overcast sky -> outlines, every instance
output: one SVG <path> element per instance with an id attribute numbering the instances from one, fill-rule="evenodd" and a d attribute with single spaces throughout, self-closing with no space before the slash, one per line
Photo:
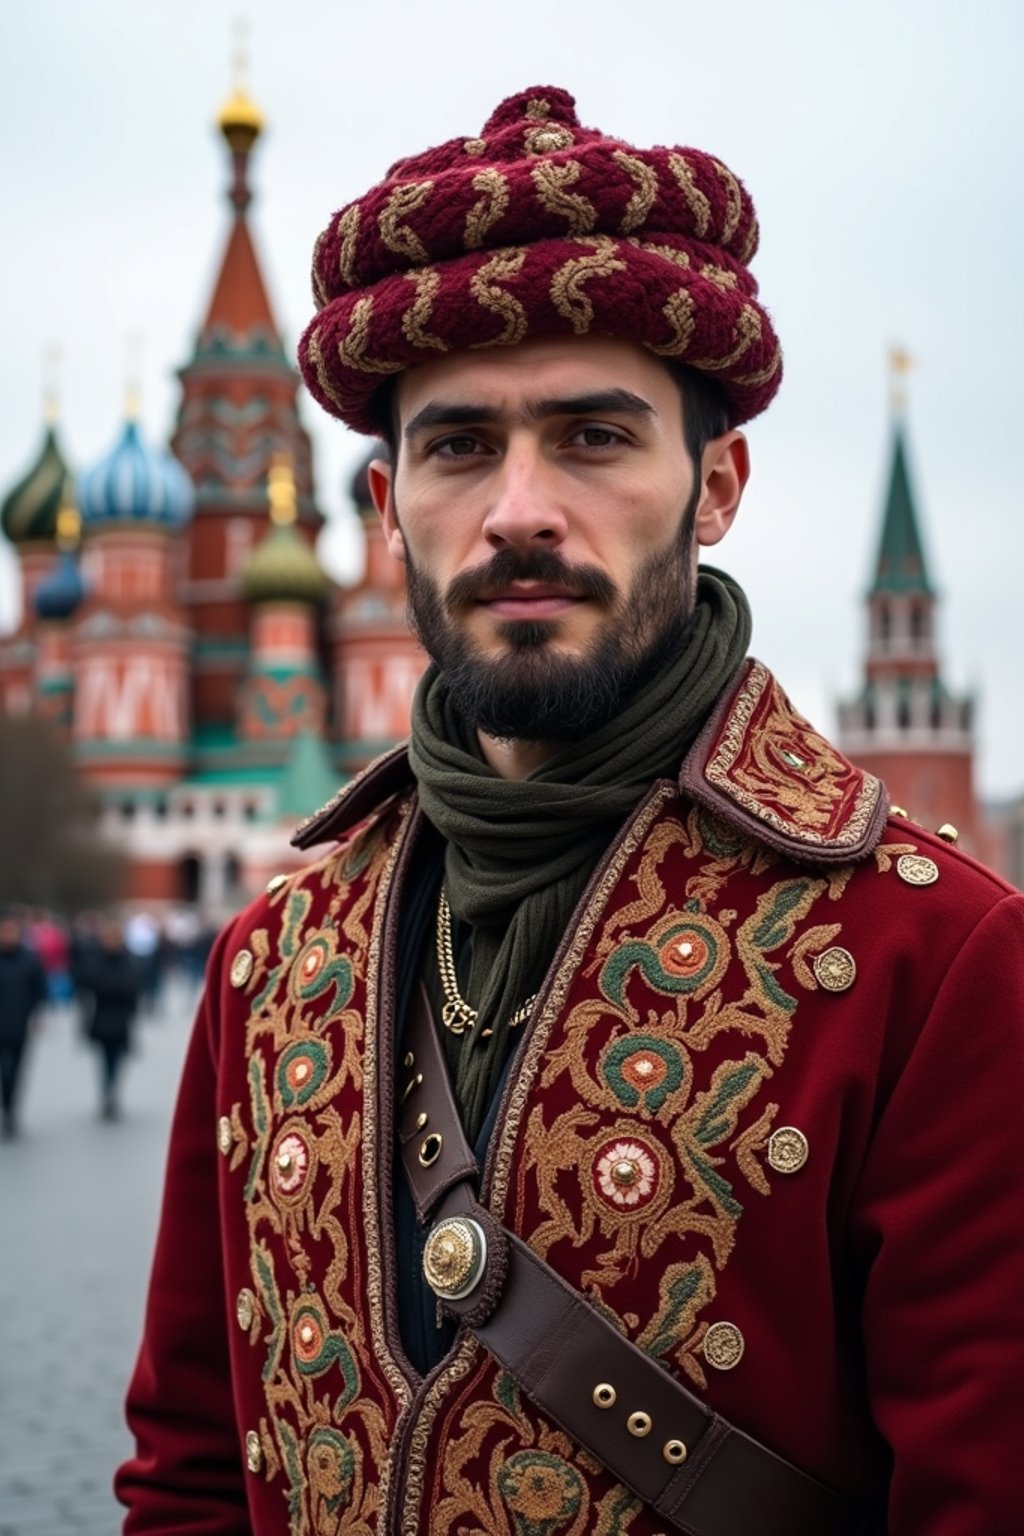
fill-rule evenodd
<path id="1" fill-rule="evenodd" d="M 1021 639 L 1024 497 L 1018 470 L 1024 341 L 1024 115 L 1019 74 L 1024 28 L 1021 0 L 618 0 L 521 0 L 509 7 L 450 0 L 252 0 L 243 8 L 231 0 L 0 0 L 0 163 L 3 173 L 0 492 L 21 474 L 40 444 L 45 344 L 59 343 L 62 440 L 76 471 L 106 452 L 120 428 L 128 337 L 142 334 L 143 423 L 151 437 L 168 437 L 179 401 L 174 370 L 188 360 L 229 226 L 227 151 L 211 125 L 231 82 L 232 21 L 241 13 L 250 20 L 250 88 L 269 125 L 254 155 L 252 223 L 276 315 L 290 350 L 312 312 L 308 276 L 312 243 L 332 212 L 380 178 L 393 159 L 456 135 L 474 136 L 501 97 L 533 84 L 562 84 L 576 95 L 581 120 L 639 144 L 692 144 L 722 157 L 752 192 L 763 241 L 753 267 L 785 348 L 786 378 L 775 404 L 750 430 L 754 473 L 737 526 L 715 554 L 747 588 L 754 610 L 754 647 L 820 728 L 834 730 L 834 698 L 857 683 L 864 634 L 862 599 L 872 562 L 889 455 L 888 347 L 899 342 L 921 361 L 909 381 L 910 456 L 931 568 L 943 596 L 941 642 L 948 680 L 980 694 L 980 785 L 989 796 L 1024 792 L 1024 694 Z M 315 439 L 320 504 L 331 520 L 321 554 L 337 575 L 353 569 L 347 482 L 363 444 L 305 400 L 302 414 Z M 9 549 L 0 551 L 0 629 L 13 620 Z"/>

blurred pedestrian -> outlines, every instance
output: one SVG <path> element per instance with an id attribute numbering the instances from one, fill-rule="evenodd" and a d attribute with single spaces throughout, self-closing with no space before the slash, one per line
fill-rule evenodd
<path id="1" fill-rule="evenodd" d="M 17 1098 L 25 1050 L 34 1011 L 47 997 L 46 973 L 38 956 L 26 942 L 21 921 L 10 913 L 0 913 L 0 1136 L 11 1140 L 17 1132 L 16 1112 Z"/>
<path id="2" fill-rule="evenodd" d="M 139 963 L 126 946 L 120 923 L 105 917 L 99 926 L 99 942 L 82 957 L 79 979 L 85 1002 L 84 1031 L 87 1039 L 95 1045 L 99 1054 L 101 1081 L 101 1117 L 108 1120 L 119 1118 L 118 1086 L 123 1062 L 130 1049 L 132 1028 L 143 986 Z"/>

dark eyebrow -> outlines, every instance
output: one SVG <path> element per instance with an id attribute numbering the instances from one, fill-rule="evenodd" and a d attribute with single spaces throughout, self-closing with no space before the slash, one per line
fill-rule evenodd
<path id="1" fill-rule="evenodd" d="M 591 392 L 575 396 L 550 398 L 529 402 L 522 414 L 526 420 L 536 420 L 559 416 L 585 416 L 605 414 L 648 416 L 655 414 L 653 406 L 642 398 L 624 389 L 616 388 Z M 419 432 L 436 426 L 455 427 L 494 423 L 501 418 L 501 412 L 493 406 L 439 401 L 427 405 L 412 418 L 404 428 L 403 435 L 408 442 Z"/>

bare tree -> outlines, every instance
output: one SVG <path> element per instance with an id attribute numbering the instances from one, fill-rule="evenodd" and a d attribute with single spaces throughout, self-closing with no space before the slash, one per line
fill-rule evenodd
<path id="1" fill-rule="evenodd" d="M 101 838 L 98 828 L 98 803 L 78 772 L 69 751 L 46 721 L 32 716 L 11 717 L 0 713 L 0 903 L 39 906 L 68 915 L 117 900 L 123 892 L 124 864 L 122 856 Z"/>

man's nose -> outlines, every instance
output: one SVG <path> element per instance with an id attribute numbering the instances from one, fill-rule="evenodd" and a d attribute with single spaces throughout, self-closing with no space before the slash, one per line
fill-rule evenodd
<path id="1" fill-rule="evenodd" d="M 508 451 L 492 486 L 492 497 L 485 517 L 483 532 L 494 549 L 506 546 L 524 548 L 539 544 L 549 548 L 559 547 L 569 531 L 566 514 L 556 491 L 554 472 L 538 451 L 524 447 Z"/>

